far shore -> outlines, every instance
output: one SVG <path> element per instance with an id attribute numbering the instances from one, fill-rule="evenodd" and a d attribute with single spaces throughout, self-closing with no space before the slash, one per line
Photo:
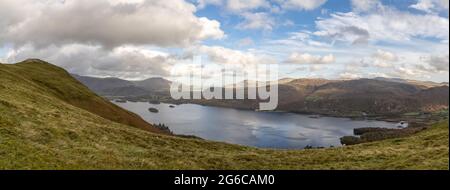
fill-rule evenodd
<path id="1" fill-rule="evenodd" d="M 221 104 L 207 103 L 199 101 L 181 100 L 162 99 L 157 101 L 161 103 L 176 105 L 187 104 L 192 104 L 204 106 L 217 107 L 234 109 L 239 110 L 253 111 L 258 112 L 281 113 L 292 113 L 296 114 L 307 115 L 320 118 L 323 117 L 348 118 L 354 120 L 369 120 L 382 121 L 394 123 L 404 122 L 411 122 L 425 124 L 430 124 L 438 121 L 442 119 L 442 115 L 448 115 L 448 110 L 444 110 L 440 111 L 446 113 L 441 114 L 439 112 L 433 113 L 419 113 L 412 115 L 408 113 L 385 114 L 357 115 L 335 114 L 314 112 L 296 111 L 283 110 L 261 111 L 246 107 L 237 107 L 233 105 L 227 104 L 228 105 Z M 128 101 L 133 102 L 153 102 L 156 100 L 150 99 L 141 98 L 125 97 L 114 97 L 108 96 L 107 99 L 121 103 Z"/>

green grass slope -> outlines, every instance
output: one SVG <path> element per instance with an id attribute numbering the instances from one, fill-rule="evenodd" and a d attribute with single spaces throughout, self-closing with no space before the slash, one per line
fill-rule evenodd
<path id="1" fill-rule="evenodd" d="M 123 109 L 96 95 L 83 85 L 69 75 L 65 70 L 40 60 L 35 60 L 31 59 L 23 62 L 12 65 L 3 65 L 0 69 L 0 73 L 2 76 L 1 83 L 6 84 L 13 84 L 8 87 L 10 88 L 0 86 L 0 89 L 5 88 L 8 92 L 2 92 L 6 95 L 9 91 L 10 100 L 14 100 L 15 93 L 27 93 L 20 91 L 26 89 L 42 95 L 51 96 L 77 107 L 81 108 L 107 119 L 120 123 L 132 126 L 149 131 L 154 132 L 163 133 L 149 124 L 137 115 Z M 21 97 L 17 97 L 18 102 L 22 100 Z"/>
<path id="2" fill-rule="evenodd" d="M 84 108 L 79 104 L 84 94 L 91 94 L 59 68 L 45 64 L 31 61 L 16 65 L 0 65 L 0 169 L 449 169 L 449 150 L 448 122 L 442 122 L 425 131 L 411 137 L 338 148 L 294 151 L 290 150 L 266 150 L 206 141 L 197 139 L 189 139 L 147 132 L 109 119 L 100 113 Z"/>

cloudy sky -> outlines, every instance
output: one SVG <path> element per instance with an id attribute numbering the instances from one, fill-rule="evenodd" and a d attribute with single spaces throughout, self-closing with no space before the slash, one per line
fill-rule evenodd
<path id="1" fill-rule="evenodd" d="M 279 77 L 345 79 L 383 77 L 394 77 L 441 82 L 448 82 L 449 72 L 449 0 L 443 0 L 126 0 L 0 0 L 0 62 L 13 63 L 29 58 L 39 58 L 63 67 L 70 72 L 83 75 L 104 77 L 109 76 L 130 79 L 140 79 L 156 76 L 169 77 L 171 67 L 178 64 L 191 62 L 194 55 L 204 55 L 212 62 L 228 65 L 279 64 L 280 70 Z"/>

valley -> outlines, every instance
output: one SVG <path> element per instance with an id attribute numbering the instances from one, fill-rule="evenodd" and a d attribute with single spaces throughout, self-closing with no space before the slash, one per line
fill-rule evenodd
<path id="1" fill-rule="evenodd" d="M 282 79 L 278 81 L 279 97 L 279 105 L 275 111 L 279 111 L 296 113 L 360 119 L 369 119 L 395 122 L 406 121 L 421 123 L 429 123 L 440 119 L 438 112 L 448 110 L 448 103 L 449 89 L 448 84 L 397 79 L 379 78 L 372 79 L 342 80 L 310 79 Z M 258 110 L 258 103 L 266 100 L 251 100 L 247 99 L 241 100 L 207 100 L 203 99 L 197 100 L 173 100 L 170 95 L 170 81 L 162 78 L 151 78 L 141 81 L 128 81 L 116 78 L 98 78 L 73 75 L 80 81 L 96 93 L 112 100 L 127 100 L 133 102 L 149 102 L 153 101 L 177 104 L 190 103 L 211 106 L 250 110 Z M 247 80 L 241 83 L 248 84 Z M 246 93 L 249 89 L 244 89 Z"/>
<path id="2" fill-rule="evenodd" d="M 249 147 L 192 138 L 181 137 L 168 134 L 149 124 L 140 117 L 113 104 L 92 92 L 64 70 L 41 60 L 32 59 L 16 64 L 0 64 L 0 169 L 7 169 L 348 169 L 448 169 L 449 156 L 448 151 L 448 120 L 443 120 L 430 125 L 427 129 L 411 136 L 349 146 L 320 149 L 296 150 L 279 150 Z M 432 105 L 437 99 L 422 105 Z"/>

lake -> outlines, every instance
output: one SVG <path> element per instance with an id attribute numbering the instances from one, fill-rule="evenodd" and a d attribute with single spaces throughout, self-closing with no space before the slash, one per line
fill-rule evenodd
<path id="1" fill-rule="evenodd" d="M 226 108 L 212 107 L 190 104 L 177 105 L 173 108 L 168 107 L 172 104 L 159 104 L 157 105 L 144 102 L 134 102 L 120 103 L 114 102 L 119 106 L 139 115 L 148 122 L 156 124 L 161 123 L 166 124 L 175 134 L 192 135 L 208 140 L 224 142 L 263 148 L 292 149 L 302 149 L 307 146 L 320 147 L 341 146 L 339 138 L 343 136 L 353 135 L 353 128 L 370 127 L 375 127 L 394 128 L 396 124 L 382 121 L 360 120 L 353 120 L 346 118 L 323 117 L 317 118 L 313 118 L 309 115 L 304 115 L 291 113 L 273 112 L 259 112 Z M 149 112 L 148 108 L 155 108 L 159 110 L 158 114 Z"/>

